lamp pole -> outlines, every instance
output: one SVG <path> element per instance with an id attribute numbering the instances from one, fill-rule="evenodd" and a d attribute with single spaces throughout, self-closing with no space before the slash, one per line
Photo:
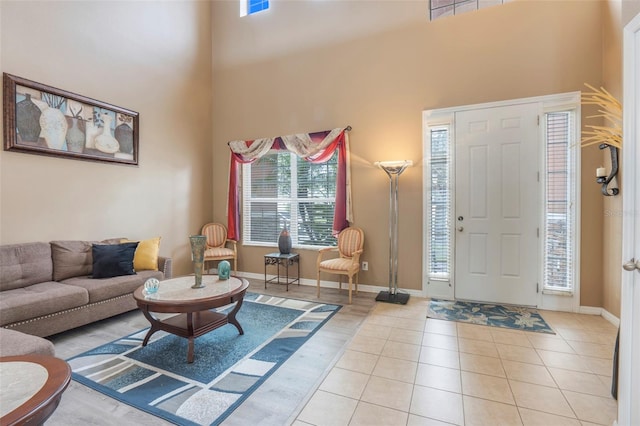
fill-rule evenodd
<path id="1" fill-rule="evenodd" d="M 397 281 L 398 269 L 398 187 L 399 177 L 405 169 L 413 164 L 412 161 L 406 160 L 401 161 L 394 161 L 376 162 L 375 165 L 381 168 L 388 176 L 390 180 L 389 191 L 389 287 L 389 291 L 381 291 L 376 298 L 376 301 L 380 301 L 401 304 L 406 304 L 409 298 L 409 294 L 403 293 L 398 293 L 398 285 Z"/>

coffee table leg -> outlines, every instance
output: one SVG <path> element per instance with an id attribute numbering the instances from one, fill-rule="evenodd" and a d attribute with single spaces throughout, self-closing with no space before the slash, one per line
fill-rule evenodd
<path id="1" fill-rule="evenodd" d="M 144 310 L 142 310 L 143 314 L 148 320 L 150 322 L 151 326 L 143 341 L 142 346 L 144 347 L 147 345 L 150 338 L 156 331 L 160 330 L 161 329 L 157 326 L 158 322 L 152 315 L 150 315 L 148 311 Z"/>
<path id="2" fill-rule="evenodd" d="M 193 317 L 193 313 L 189 312 L 187 315 L 187 330 L 189 335 L 188 340 L 188 344 L 187 363 L 193 363 L 194 357 L 194 336 Z M 198 315 L 198 313 L 195 314 Z"/>
<path id="3" fill-rule="evenodd" d="M 240 298 L 237 303 L 233 310 L 228 314 L 227 319 L 228 323 L 229 323 L 235 326 L 239 332 L 240 336 L 241 335 L 245 334 L 241 326 L 237 320 L 236 315 L 240 308 L 243 302 L 243 298 Z"/>
<path id="4" fill-rule="evenodd" d="M 189 363 L 193 363 L 194 359 L 194 337 L 189 337 L 188 340 L 188 347 L 187 362 Z"/>

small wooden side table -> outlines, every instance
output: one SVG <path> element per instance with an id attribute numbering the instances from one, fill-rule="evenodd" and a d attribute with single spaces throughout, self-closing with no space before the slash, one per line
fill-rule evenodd
<path id="1" fill-rule="evenodd" d="M 300 277 L 299 254 L 295 253 L 284 254 L 277 252 L 264 255 L 265 275 L 265 290 L 267 287 L 267 283 L 283 284 L 286 285 L 286 289 L 288 292 L 288 285 L 297 282 L 298 286 L 300 285 Z M 276 265 L 277 275 L 267 280 L 267 265 Z M 294 264 L 296 264 L 297 268 L 297 273 L 295 277 L 289 277 L 289 267 Z M 281 282 L 280 266 L 283 266 L 285 274 L 282 278 L 285 280 Z"/>

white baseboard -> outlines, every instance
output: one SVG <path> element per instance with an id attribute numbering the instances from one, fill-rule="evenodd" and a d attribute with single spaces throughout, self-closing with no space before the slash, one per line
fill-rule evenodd
<path id="1" fill-rule="evenodd" d="M 618 318 L 603 308 L 598 307 L 580 306 L 577 313 L 592 315 L 599 315 L 601 316 L 612 324 L 617 327 L 619 326 L 620 322 L 619 318 Z"/>
<path id="2" fill-rule="evenodd" d="M 602 308 L 598 307 L 584 306 L 580 306 L 578 309 L 578 313 L 583 314 L 592 315 L 596 315 L 600 316 L 602 313 Z"/>
<path id="3" fill-rule="evenodd" d="M 617 327 L 619 327 L 620 323 L 620 319 L 609 312 L 605 309 L 603 307 L 601 316 L 612 324 Z"/>
<path id="4" fill-rule="evenodd" d="M 385 287 L 370 285 L 359 283 L 358 286 L 358 291 L 370 293 L 378 293 L 381 291 L 387 291 L 389 287 Z M 239 277 L 250 278 L 260 280 L 264 280 L 264 274 L 260 273 L 240 272 L 236 272 Z M 339 286 L 339 281 L 331 281 L 321 280 L 320 282 L 321 288 L 333 288 L 337 289 Z M 399 288 L 399 293 L 407 293 L 415 297 L 424 297 L 424 296 L 421 290 L 404 289 Z M 311 286 L 315 287 L 318 282 L 314 279 L 309 279 L 303 278 L 299 280 L 301 285 Z M 348 280 L 345 284 L 343 280 L 342 285 L 343 290 L 348 288 Z M 269 278 L 274 275 L 268 275 Z"/>

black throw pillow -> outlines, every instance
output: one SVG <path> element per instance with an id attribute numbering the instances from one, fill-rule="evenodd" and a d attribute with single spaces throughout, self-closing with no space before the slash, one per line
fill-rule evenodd
<path id="1" fill-rule="evenodd" d="M 133 265 L 133 258 L 139 242 L 129 242 L 131 243 L 113 244 L 92 244 L 93 267 L 92 278 L 107 278 L 125 275 L 131 275 L 136 274 Z"/>

